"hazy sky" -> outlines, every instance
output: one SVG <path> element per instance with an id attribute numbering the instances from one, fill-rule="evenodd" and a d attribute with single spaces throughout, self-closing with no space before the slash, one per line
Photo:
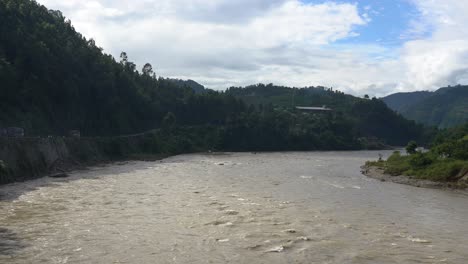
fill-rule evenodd
<path id="1" fill-rule="evenodd" d="M 117 58 L 121 51 L 127 51 L 130 60 L 136 62 L 139 68 L 146 62 L 151 62 L 158 75 L 195 80 L 210 88 L 217 89 L 259 83 L 272 83 L 298 87 L 322 85 L 359 95 L 366 93 L 379 96 L 398 91 L 431 90 L 442 86 L 468 83 L 468 0 L 359 0 L 355 1 L 283 0 L 68 0 L 38 0 L 50 9 L 58 9 L 71 20 L 76 29 L 88 38 L 94 38 L 99 46 Z"/>

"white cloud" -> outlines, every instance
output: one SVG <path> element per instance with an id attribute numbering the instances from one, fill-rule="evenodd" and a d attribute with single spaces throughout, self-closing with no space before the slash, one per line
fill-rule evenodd
<path id="1" fill-rule="evenodd" d="M 468 0 L 446 0 L 442 1 L 426 0 L 413 0 L 421 13 L 417 20 L 413 22 L 414 31 L 420 35 L 429 29 L 433 32 L 430 36 L 422 39 L 408 41 L 404 46 L 402 53 L 402 60 L 406 69 L 408 83 L 412 84 L 412 89 L 433 89 L 442 86 L 468 82 L 468 29 L 466 26 L 468 23 Z"/>
<path id="2" fill-rule="evenodd" d="M 211 88 L 223 89 L 233 85 L 245 85 L 261 82 L 270 82 L 292 86 L 323 85 L 358 94 L 382 95 L 395 91 L 429 89 L 467 79 L 468 37 L 467 19 L 468 9 L 467 0 L 412 0 L 421 12 L 407 32 L 408 40 L 401 49 L 390 49 L 377 45 L 335 45 L 336 41 L 353 37 L 358 35 L 356 28 L 372 22 L 365 13 L 360 14 L 356 4 L 325 2 L 321 4 L 307 4 L 297 0 L 138 0 L 131 1 L 118 0 L 38 0 L 49 8 L 62 10 L 65 16 L 69 17 L 77 30 L 89 38 L 91 37 L 108 52 L 117 57 L 123 49 L 140 67 L 146 62 L 152 63 L 158 74 L 163 76 L 194 79 Z M 430 28 L 433 33 L 430 37 L 424 38 Z"/>
<path id="3" fill-rule="evenodd" d="M 291 84 L 304 85 L 322 83 L 313 69 L 320 67 L 319 61 L 336 64 L 333 57 L 351 58 L 347 52 L 341 55 L 332 50 L 325 53 L 332 58 L 323 58 L 320 47 L 338 40 L 354 36 L 354 27 L 366 24 L 355 4 L 340 4 L 329 2 L 318 4 L 306 4 L 296 0 L 243 0 L 239 1 L 223 0 L 162 0 L 118 1 L 99 0 L 89 1 L 67 0 L 41 0 L 40 2 L 50 8 L 62 10 L 65 16 L 69 17 L 76 28 L 86 36 L 91 37 L 108 52 L 116 56 L 124 49 L 140 66 L 147 61 L 152 62 L 160 75 L 196 79 L 212 88 L 225 88 L 231 85 L 244 85 L 260 81 L 289 84 L 284 74 L 291 74 Z"/>

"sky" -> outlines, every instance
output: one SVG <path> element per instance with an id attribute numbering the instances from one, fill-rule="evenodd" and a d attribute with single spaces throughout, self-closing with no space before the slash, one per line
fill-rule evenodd
<path id="1" fill-rule="evenodd" d="M 326 86 L 356 95 L 384 96 L 391 93 L 421 90 L 433 90 L 444 86 L 468 83 L 468 0 L 260 0 L 37 0 L 49 9 L 60 10 L 85 37 L 94 39 L 98 45 L 118 59 L 121 52 L 126 51 L 130 59 L 140 68 L 147 62 L 152 64 L 158 76 L 194 80 L 210 88 L 220 90 L 233 86 L 243 86 L 260 83 L 272 83 L 280 85 L 300 87 L 311 86 Z"/>

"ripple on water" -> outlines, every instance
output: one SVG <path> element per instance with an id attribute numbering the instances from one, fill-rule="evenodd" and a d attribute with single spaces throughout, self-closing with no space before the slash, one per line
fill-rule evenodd
<path id="1" fill-rule="evenodd" d="M 207 263 L 208 259 L 216 263 L 444 263 L 465 264 L 468 257 L 466 250 L 468 227 L 459 220 L 468 218 L 465 196 L 388 184 L 383 187 L 380 182 L 370 181 L 359 174 L 359 166 L 370 157 L 378 156 L 373 152 L 333 153 L 304 153 L 208 155 L 194 155 L 180 156 L 161 162 L 132 162 L 74 173 L 71 181 L 58 183 L 47 179 L 1 187 L 1 193 L 10 193 L 12 199 L 0 199 L 0 263 L 34 263 L 42 260 L 47 263 L 136 263 L 183 263 Z"/>

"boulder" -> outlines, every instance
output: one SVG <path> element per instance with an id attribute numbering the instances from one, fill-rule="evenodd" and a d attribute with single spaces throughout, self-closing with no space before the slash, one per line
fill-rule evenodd
<path id="1" fill-rule="evenodd" d="M 69 175 L 65 173 L 56 173 L 58 174 L 53 174 L 48 177 L 57 178 L 65 178 L 69 177 Z"/>

